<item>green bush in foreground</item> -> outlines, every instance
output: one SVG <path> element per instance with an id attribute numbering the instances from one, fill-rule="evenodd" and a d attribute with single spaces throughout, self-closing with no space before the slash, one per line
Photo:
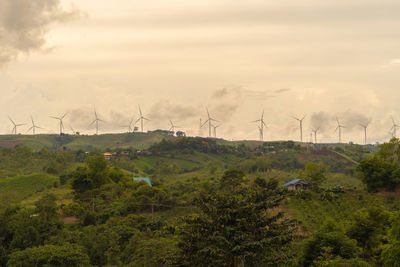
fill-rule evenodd
<path id="1" fill-rule="evenodd" d="M 25 250 L 12 253 L 8 262 L 6 266 L 13 267 L 24 267 L 28 266 L 35 267 L 39 267 L 44 266 L 48 267 L 53 266 L 61 267 L 78 266 L 90 266 L 89 258 L 87 254 L 84 253 L 84 247 L 68 244 L 61 246 L 47 245 L 43 246 L 25 249 Z"/>

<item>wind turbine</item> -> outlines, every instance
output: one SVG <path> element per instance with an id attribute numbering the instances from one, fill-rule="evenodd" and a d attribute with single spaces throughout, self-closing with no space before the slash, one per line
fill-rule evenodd
<path id="1" fill-rule="evenodd" d="M 128 125 L 124 126 L 121 127 L 127 127 L 128 129 L 128 133 L 134 132 L 134 128 L 132 128 L 132 124 L 133 126 L 137 123 L 133 124 L 134 118 L 132 118 L 129 123 Z"/>
<path id="2" fill-rule="evenodd" d="M 95 120 L 89 125 L 91 125 L 95 123 L 96 123 L 96 135 L 98 135 L 98 131 L 99 127 L 97 126 L 99 126 L 99 122 L 104 122 L 103 120 L 99 119 L 98 115 L 97 114 L 96 110 L 94 110 Z"/>
<path id="3" fill-rule="evenodd" d="M 27 132 L 29 132 L 31 129 L 34 136 L 35 134 L 35 130 L 38 129 L 43 129 L 43 128 L 36 125 L 35 125 L 32 115 L 31 118 L 32 125 L 28 130 Z"/>
<path id="4" fill-rule="evenodd" d="M 14 126 L 12 130 L 13 135 L 14 134 L 17 134 L 17 127 L 25 125 L 25 123 L 23 124 L 17 124 L 12 120 L 10 116 L 8 116 L 9 119 Z"/>
<path id="5" fill-rule="evenodd" d="M 216 126 L 212 125 L 212 126 L 214 130 L 214 137 L 215 139 L 217 135 L 216 134 L 216 129 L 220 127 L 222 124 L 220 124 Z"/>
<path id="6" fill-rule="evenodd" d="M 391 129 L 393 132 L 393 137 L 397 138 L 395 137 L 397 137 L 396 135 L 396 131 L 398 127 L 399 129 L 400 125 L 396 124 L 394 119 L 392 115 L 391 117 L 392 121 L 393 124 Z"/>
<path id="7" fill-rule="evenodd" d="M 345 128 L 345 126 L 341 125 L 339 120 L 336 116 L 337 125 L 337 129 L 336 127 L 335 132 L 338 130 L 340 131 L 338 131 L 339 137 L 339 145 L 341 142 L 341 128 Z"/>
<path id="8" fill-rule="evenodd" d="M 305 115 L 301 118 L 303 119 L 300 119 L 296 117 L 291 117 L 294 119 L 298 121 L 299 122 L 300 134 L 300 142 L 302 142 L 303 128 L 303 120 L 305 119 L 306 115 Z"/>
<path id="9" fill-rule="evenodd" d="M 200 126 L 202 127 L 208 122 L 209 133 L 209 137 L 211 137 L 211 132 L 212 124 L 213 120 L 215 122 L 219 122 L 219 121 L 211 117 L 209 113 L 208 109 L 206 106 L 207 115 L 208 117 L 206 121 Z"/>
<path id="10" fill-rule="evenodd" d="M 144 126 L 143 128 L 144 124 L 144 120 L 150 121 L 149 120 L 149 119 L 144 117 L 141 110 L 140 105 L 138 105 L 139 111 L 140 116 L 135 123 L 136 126 L 136 123 L 140 121 L 141 123 L 141 132 L 143 132 Z"/>
<path id="11" fill-rule="evenodd" d="M 179 128 L 181 126 L 174 125 L 172 121 L 170 119 L 169 121 L 171 126 L 169 130 L 169 131 L 173 131 L 171 132 L 175 133 L 175 128 Z"/>
<path id="12" fill-rule="evenodd" d="M 77 133 L 71 125 L 69 126 L 73 134 L 77 134 Z"/>
<path id="13" fill-rule="evenodd" d="M 316 143 L 317 145 L 317 132 L 319 131 L 320 127 L 316 128 L 312 128 L 311 130 L 314 134 L 315 145 Z"/>
<path id="14" fill-rule="evenodd" d="M 64 130 L 63 120 L 67 114 L 66 112 L 64 115 L 60 117 L 51 116 L 49 117 L 57 120 L 59 120 L 60 136 L 62 133 L 63 128 Z"/>
<path id="15" fill-rule="evenodd" d="M 364 129 L 364 140 L 365 142 L 364 141 L 365 146 L 367 143 L 367 129 L 371 121 L 369 120 L 368 119 L 367 123 L 363 124 L 363 123 L 358 124 Z"/>
<path id="16" fill-rule="evenodd" d="M 253 121 L 251 122 L 254 123 L 258 123 L 259 121 L 260 125 L 258 126 L 259 130 L 260 141 L 263 141 L 264 125 L 266 128 L 266 125 L 264 121 L 264 109 L 263 111 L 260 119 Z"/>

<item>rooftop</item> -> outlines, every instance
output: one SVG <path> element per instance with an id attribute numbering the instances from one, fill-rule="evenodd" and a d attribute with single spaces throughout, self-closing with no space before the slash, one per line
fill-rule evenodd
<path id="1" fill-rule="evenodd" d="M 313 184 L 309 182 L 302 179 L 297 179 L 293 180 L 283 185 L 283 186 L 287 187 L 287 186 L 300 183 L 310 185 L 311 185 Z"/>

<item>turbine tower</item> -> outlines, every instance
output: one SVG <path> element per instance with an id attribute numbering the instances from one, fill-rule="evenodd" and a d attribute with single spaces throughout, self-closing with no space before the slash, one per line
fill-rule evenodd
<path id="1" fill-rule="evenodd" d="M 140 115 L 136 122 L 135 123 L 136 126 L 136 123 L 140 121 L 141 125 L 141 132 L 145 131 L 144 130 L 144 120 L 150 121 L 149 120 L 149 119 L 144 117 L 141 110 L 140 105 L 138 105 L 139 111 L 139 115 Z"/>
<path id="2" fill-rule="evenodd" d="M 96 110 L 94 110 L 95 119 L 89 126 L 94 124 L 95 122 L 96 126 L 96 135 L 98 135 L 99 126 L 99 122 L 104 122 L 103 120 L 99 119 L 98 115 L 97 114 Z"/>
<path id="3" fill-rule="evenodd" d="M 396 124 L 394 119 L 392 115 L 391 117 L 392 121 L 393 124 L 391 130 L 393 131 L 393 135 L 392 133 L 393 137 L 397 138 L 395 137 L 397 137 L 396 135 L 396 131 L 398 127 L 399 129 L 400 125 Z"/>
<path id="4" fill-rule="evenodd" d="M 49 117 L 54 119 L 59 120 L 60 136 L 62 133 L 63 128 L 64 130 L 63 119 L 65 118 L 67 114 L 66 112 L 64 115 L 60 117 L 51 116 Z"/>
<path id="5" fill-rule="evenodd" d="M 12 120 L 10 116 L 8 116 L 9 119 L 13 125 L 12 133 L 15 134 L 17 134 L 17 127 L 25 125 L 25 123 L 23 124 L 17 124 Z"/>
<path id="6" fill-rule="evenodd" d="M 310 130 L 314 133 L 314 139 L 316 145 L 317 143 L 317 134 L 320 128 L 319 126 L 318 128 L 314 128 Z"/>
<path id="7" fill-rule="evenodd" d="M 209 133 L 209 137 L 211 137 L 212 122 L 214 121 L 215 122 L 219 122 L 219 121 L 211 117 L 209 113 L 208 109 L 206 106 L 207 116 L 208 116 L 207 120 L 203 123 L 201 127 L 202 127 L 207 123 L 208 123 Z"/>
<path id="8" fill-rule="evenodd" d="M 305 119 L 306 115 L 305 115 L 301 118 L 303 119 L 300 119 L 296 117 L 291 117 L 294 119 L 298 121 L 299 122 L 300 136 L 300 142 L 302 142 L 303 128 L 303 120 Z"/>
<path id="9" fill-rule="evenodd" d="M 43 128 L 36 125 L 35 125 L 32 115 L 31 118 L 32 126 L 28 129 L 28 133 L 31 129 L 34 136 L 35 134 L 35 130 L 38 129 L 43 129 Z"/>
<path id="10" fill-rule="evenodd" d="M 367 145 L 367 129 L 371 121 L 369 120 L 368 119 L 367 123 L 362 123 L 358 124 L 364 129 L 364 144 Z"/>
<path id="11" fill-rule="evenodd" d="M 216 130 L 218 128 L 222 125 L 220 124 L 216 126 L 212 125 L 214 126 L 212 126 L 214 131 L 214 138 L 216 138 L 217 137 Z"/>
<path id="12" fill-rule="evenodd" d="M 339 120 L 336 116 L 337 126 L 336 130 L 335 128 L 335 133 L 338 129 L 339 139 L 339 144 L 341 144 L 341 128 L 345 128 L 345 126 L 341 125 Z"/>
<path id="13" fill-rule="evenodd" d="M 259 121 L 260 125 L 258 125 L 259 131 L 259 135 L 260 141 L 263 141 L 264 127 L 266 127 L 266 125 L 264 121 L 264 109 L 263 111 L 260 119 L 259 119 L 251 122 L 254 123 L 258 123 Z"/>

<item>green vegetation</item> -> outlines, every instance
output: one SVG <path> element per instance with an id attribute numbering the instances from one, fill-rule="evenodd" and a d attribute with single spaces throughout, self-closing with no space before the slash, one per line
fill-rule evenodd
<path id="1" fill-rule="evenodd" d="M 179 266 L 257 266 L 279 264 L 285 264 L 289 262 L 288 245 L 294 238 L 295 225 L 292 220 L 285 219 L 282 212 L 273 212 L 272 209 L 276 208 L 284 197 L 283 189 L 278 189 L 277 181 L 268 182 L 261 178 L 256 179 L 253 186 L 246 185 L 243 180 L 244 174 L 241 170 L 230 170 L 225 173 L 212 192 L 203 192 L 195 200 L 195 205 L 202 212 L 198 214 L 186 217 L 182 228 L 181 239 L 179 243 L 180 253 L 176 260 Z"/>
<path id="2" fill-rule="evenodd" d="M 49 135 L 50 134 L 30 135 L 4 135 L 0 136 L 0 141 L 16 141 L 20 144 L 31 148 L 35 151 L 38 151 L 44 148 L 47 149 L 57 149 L 64 148 L 72 150 L 89 150 L 98 149 L 102 150 L 107 148 L 128 147 L 134 146 L 138 149 L 145 149 L 149 147 L 153 144 L 159 142 L 167 137 L 157 134 L 131 133 L 127 133 L 125 134 L 108 134 L 91 136 L 85 135 L 72 135 L 64 134 L 60 136 L 55 134 Z"/>
<path id="3" fill-rule="evenodd" d="M 6 178 L 0 178 L 0 207 L 4 207 L 13 203 L 16 204 L 23 200 L 36 194 L 52 188 L 55 186 L 58 186 L 58 178 L 47 174 L 33 174 L 31 175 L 24 175 Z"/>
<path id="4" fill-rule="evenodd" d="M 232 142 L 211 139 L 165 137 L 155 134 L 124 134 L 91 136 L 12 136 L 22 144 L 13 149 L 0 147 L 0 266 L 263 266 L 397 266 L 400 261 L 400 194 L 396 191 L 399 181 L 399 139 L 394 139 L 380 146 L 379 151 L 372 155 L 373 148 L 353 145 L 324 145 L 309 147 L 292 142 Z M 306 179 L 314 184 L 311 190 L 286 191 L 281 185 L 296 178 Z M 150 177 L 152 186 L 144 182 L 134 182 L 131 177 Z M 104 151 L 111 153 L 107 161 L 103 155 Z"/>

